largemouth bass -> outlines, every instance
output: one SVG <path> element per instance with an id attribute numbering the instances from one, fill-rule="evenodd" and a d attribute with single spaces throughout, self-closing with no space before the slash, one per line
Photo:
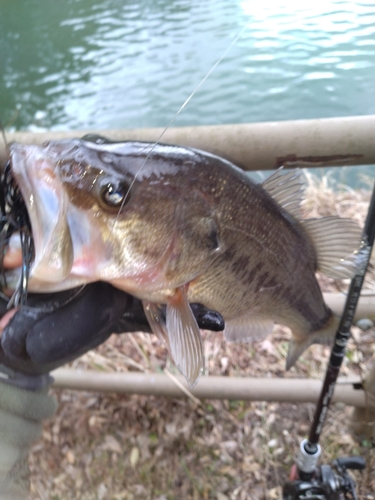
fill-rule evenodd
<path id="1" fill-rule="evenodd" d="M 194 385 L 203 369 L 204 361 L 201 334 L 188 303 L 196 302 L 220 313 L 225 319 L 225 339 L 234 341 L 263 338 L 272 331 L 275 322 L 291 328 L 292 336 L 286 366 L 291 367 L 302 352 L 313 343 L 330 343 L 339 322 L 324 302 L 315 274 L 318 270 L 335 278 L 347 278 L 354 275 L 361 235 L 360 228 L 351 220 L 334 217 L 302 221 L 300 209 L 303 191 L 299 173 L 278 171 L 261 184 L 254 183 L 243 171 L 224 159 L 202 151 L 177 146 L 136 142 L 110 143 L 97 135 L 83 140 L 52 141 L 40 146 L 10 144 L 10 159 L 12 172 L 24 198 L 31 222 L 36 254 L 30 271 L 29 286 L 30 291 L 50 291 L 66 289 L 82 283 L 104 280 L 140 298 L 153 331 L 165 339 L 175 362 L 190 384 Z"/>

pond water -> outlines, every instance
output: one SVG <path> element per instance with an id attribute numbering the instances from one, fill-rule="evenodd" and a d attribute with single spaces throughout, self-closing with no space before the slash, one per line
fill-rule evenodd
<path id="1" fill-rule="evenodd" d="M 2 0 L 0 4 L 0 117 L 8 130 L 40 130 L 128 128 L 166 126 L 186 99 L 224 54 L 223 60 L 211 73 L 176 119 L 174 126 L 252 122 L 375 114 L 375 0 L 350 1 L 332 0 L 298 1 L 264 0 L 258 3 L 251 0 L 151 0 L 137 1 L 101 0 L 66 0 L 59 2 L 48 0 Z M 350 172 L 350 183 L 356 182 Z"/>

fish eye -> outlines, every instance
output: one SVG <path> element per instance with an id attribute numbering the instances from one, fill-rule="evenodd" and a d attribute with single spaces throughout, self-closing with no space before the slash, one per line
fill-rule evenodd
<path id="1" fill-rule="evenodd" d="M 107 182 L 101 186 L 100 195 L 101 199 L 104 203 L 106 205 L 110 207 L 117 208 L 121 207 L 124 203 L 128 194 L 129 189 L 129 185 L 125 183 L 120 182 L 116 183 L 111 181 L 112 182 Z"/>

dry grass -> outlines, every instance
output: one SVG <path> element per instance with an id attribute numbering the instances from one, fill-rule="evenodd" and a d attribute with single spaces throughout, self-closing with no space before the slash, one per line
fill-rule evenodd
<path id="1" fill-rule="evenodd" d="M 94 499 L 159 500 L 186 499 L 244 500 L 281 499 L 281 485 L 285 481 L 301 439 L 307 434 L 314 410 L 313 404 L 252 403 L 241 401 L 204 401 L 198 404 L 190 400 L 137 396 L 108 395 L 67 391 L 54 391 L 60 405 L 56 417 L 45 424 L 42 440 L 34 446 L 30 460 L 32 479 L 32 499 L 65 499 L 88 500 Z M 231 376 L 308 377 L 322 379 L 329 351 L 326 347 L 312 346 L 289 373 L 284 372 L 285 359 L 289 335 L 286 329 L 277 326 L 271 338 L 263 342 L 245 345 L 226 345 L 221 334 L 204 332 L 206 365 L 210 374 Z M 161 371 L 166 367 L 175 372 L 165 349 L 154 336 L 140 333 L 132 336 L 112 336 L 106 344 L 76 361 L 72 366 L 102 370 L 128 371 L 132 370 Z M 356 475 L 359 499 L 375 499 L 375 450 L 369 441 L 357 442 L 351 435 L 348 425 L 352 409 L 338 404 L 331 407 L 321 441 L 324 461 L 328 462 L 339 456 L 358 454 L 367 457 L 367 471 Z M 343 191 L 335 194 L 326 183 L 317 187 L 311 179 L 305 206 L 306 217 L 337 214 L 363 221 L 369 200 L 369 192 Z M 374 330 L 361 335 L 359 352 L 352 341 L 341 372 L 348 374 L 366 371 L 374 354 Z M 322 278 L 322 288 L 327 291 L 337 290 L 343 284 Z M 374 279 L 369 279 L 366 286 L 371 286 Z"/>

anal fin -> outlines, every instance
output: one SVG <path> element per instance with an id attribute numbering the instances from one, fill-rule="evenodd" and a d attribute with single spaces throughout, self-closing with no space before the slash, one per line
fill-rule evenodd
<path id="1" fill-rule="evenodd" d="M 274 325 L 274 321 L 249 315 L 245 315 L 225 322 L 224 336 L 227 341 L 234 342 L 256 340 L 263 340 L 267 335 L 271 333 Z"/>

